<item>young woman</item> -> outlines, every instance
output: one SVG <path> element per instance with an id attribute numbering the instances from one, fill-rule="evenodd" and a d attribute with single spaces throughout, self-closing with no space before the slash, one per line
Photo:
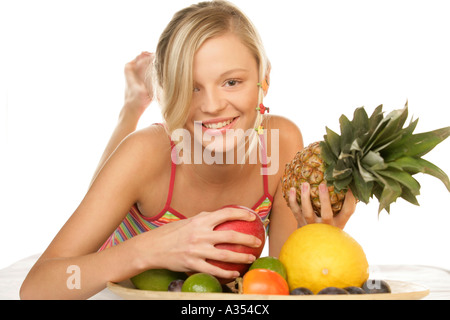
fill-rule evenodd
<path id="1" fill-rule="evenodd" d="M 221 278 L 234 278 L 239 274 L 208 264 L 207 259 L 238 263 L 251 263 L 255 256 L 214 248 L 217 243 L 235 243 L 257 248 L 261 243 L 256 237 L 232 231 L 213 231 L 215 226 L 227 220 L 251 220 L 256 218 L 248 210 L 226 207 L 236 205 L 252 208 L 264 221 L 270 217 L 269 238 L 269 255 L 277 256 L 285 240 L 297 227 L 316 222 L 333 223 L 343 228 L 356 207 L 353 196 L 348 194 L 343 210 L 333 219 L 326 190 L 322 190 L 322 219 L 318 220 L 307 203 L 300 209 L 292 196 L 290 210 L 281 194 L 280 178 L 285 164 L 303 147 L 300 131 L 292 121 L 276 116 L 267 117 L 262 101 L 268 89 L 270 65 L 257 32 L 246 16 L 236 7 L 225 1 L 211 1 L 191 6 L 177 13 L 162 34 L 155 54 L 142 54 L 126 66 L 127 88 L 125 102 L 118 125 L 106 149 L 90 188 L 82 202 L 33 267 L 23 284 L 20 293 L 22 298 L 87 298 L 103 289 L 108 281 L 118 282 L 149 269 L 161 268 L 187 272 L 191 271 L 206 272 Z M 139 117 L 153 98 L 153 89 L 144 84 L 144 70 L 148 64 L 151 68 L 158 99 L 165 123 L 134 132 Z M 71 265 L 80 270 L 81 285 L 75 289 L 66 286 Z M 280 170 L 268 170 L 267 158 L 278 159 Z M 251 157 L 255 149 L 260 156 Z"/>

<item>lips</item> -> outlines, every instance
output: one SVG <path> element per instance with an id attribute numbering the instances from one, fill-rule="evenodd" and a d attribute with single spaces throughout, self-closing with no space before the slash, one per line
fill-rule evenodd
<path id="1" fill-rule="evenodd" d="M 204 130 L 223 131 L 232 127 L 238 118 L 238 117 L 235 118 L 217 119 L 205 121 L 201 122 Z"/>
<path id="2" fill-rule="evenodd" d="M 203 126 L 209 129 L 220 129 L 232 123 L 233 119 L 231 119 L 226 121 L 215 123 L 203 123 Z"/>

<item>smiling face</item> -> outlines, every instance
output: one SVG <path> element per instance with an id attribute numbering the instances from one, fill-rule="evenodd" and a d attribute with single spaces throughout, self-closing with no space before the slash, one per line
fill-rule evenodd
<path id="1" fill-rule="evenodd" d="M 258 65 L 256 59 L 238 37 L 231 32 L 220 36 L 209 39 L 201 46 L 194 56 L 193 73 L 193 92 L 189 114 L 185 127 L 192 133 L 198 133 L 201 125 L 202 136 L 195 136 L 195 143 L 202 143 L 203 147 L 211 149 L 217 152 L 224 152 L 236 148 L 236 145 L 243 141 L 235 141 L 233 136 L 226 138 L 230 130 L 241 130 L 246 131 L 254 128 L 255 120 L 257 115 L 256 108 L 258 104 Z M 194 130 L 197 125 L 197 130 Z"/>

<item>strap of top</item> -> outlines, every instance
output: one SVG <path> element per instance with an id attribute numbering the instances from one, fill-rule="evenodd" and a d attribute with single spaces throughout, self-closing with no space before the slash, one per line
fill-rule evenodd
<path id="1" fill-rule="evenodd" d="M 264 134 L 259 134 L 260 141 L 261 143 L 262 163 L 263 182 L 264 186 L 264 191 L 265 195 L 269 195 L 268 184 L 268 169 L 267 164 L 268 164 L 266 148 L 264 136 Z"/>
<path id="2" fill-rule="evenodd" d="M 174 156 L 176 160 L 177 155 L 178 156 L 175 148 L 175 144 L 172 140 L 169 134 L 168 136 L 170 141 L 171 147 L 171 171 L 169 189 L 168 195 L 164 209 L 161 211 L 163 212 L 167 211 L 170 207 L 171 202 L 173 194 L 174 185 L 176 172 L 176 164 L 174 160 L 173 162 Z M 159 125 L 165 128 L 165 125 L 162 123 L 156 123 L 156 125 Z"/>

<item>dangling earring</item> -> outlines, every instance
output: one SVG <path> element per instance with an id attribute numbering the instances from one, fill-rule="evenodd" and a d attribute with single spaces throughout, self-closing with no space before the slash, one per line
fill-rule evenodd
<path id="1" fill-rule="evenodd" d="M 264 92 L 267 92 L 268 90 L 269 84 L 267 80 L 268 79 L 265 79 L 261 82 L 263 83 L 257 83 L 258 86 L 263 89 Z"/>
<path id="2" fill-rule="evenodd" d="M 261 104 L 255 109 L 261 113 L 259 114 L 263 114 L 262 115 L 267 111 L 268 114 L 270 112 L 270 108 L 265 107 L 262 102 Z"/>
<path id="3" fill-rule="evenodd" d="M 262 115 L 267 111 L 269 114 L 269 108 L 266 108 L 262 103 L 255 109 Z M 261 124 L 258 128 L 255 128 L 259 135 L 264 134 L 264 128 Z"/>
<path id="4" fill-rule="evenodd" d="M 261 124 L 258 128 L 255 128 L 255 131 L 260 135 L 264 134 L 264 128 Z"/>
<path id="5" fill-rule="evenodd" d="M 257 86 L 261 88 L 265 93 L 268 91 L 269 84 L 266 78 L 261 82 L 263 83 L 257 83 Z M 265 107 L 263 103 L 262 103 L 256 108 L 256 112 L 257 110 L 262 116 L 267 111 L 269 114 L 269 108 Z M 258 128 L 255 128 L 255 131 L 260 135 L 264 134 L 264 128 L 261 124 Z"/>

